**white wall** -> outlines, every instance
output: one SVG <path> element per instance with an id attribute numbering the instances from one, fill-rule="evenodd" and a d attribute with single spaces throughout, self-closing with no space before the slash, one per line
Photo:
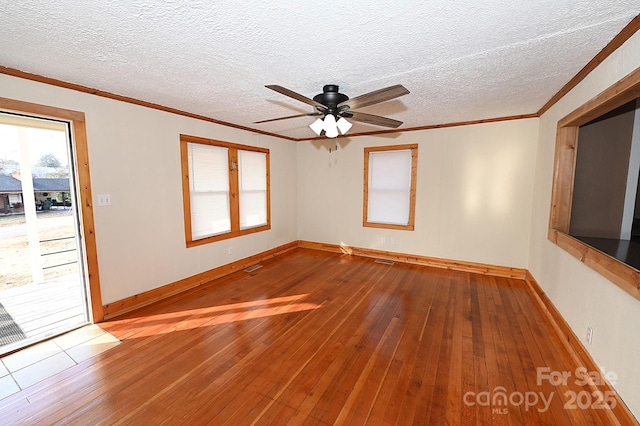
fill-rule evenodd
<path id="1" fill-rule="evenodd" d="M 112 206 L 94 207 L 97 247 L 103 303 L 110 303 L 196 274 L 230 262 L 296 240 L 296 148 L 294 142 L 248 132 L 87 94 L 0 74 L 0 96 L 85 112 L 94 206 L 97 194 L 111 194 Z M 179 143 L 180 133 L 269 148 L 271 152 L 271 230 L 228 240 L 187 249 L 185 245 Z M 233 255 L 228 256 L 228 247 L 233 247 Z"/>
<path id="2" fill-rule="evenodd" d="M 547 235 L 557 121 L 640 66 L 640 32 L 636 34 L 601 64 L 578 85 L 540 118 L 539 140 L 536 167 L 529 268 L 531 272 L 563 316 L 600 366 L 616 372 L 619 378 L 615 387 L 637 418 L 640 418 L 640 364 L 637 356 L 640 352 L 640 302 L 547 240 Z M 586 344 L 586 332 L 589 325 L 594 329 L 592 345 Z"/>
<path id="3" fill-rule="evenodd" d="M 523 268 L 527 267 L 538 118 L 485 124 L 338 140 L 339 148 L 336 152 L 328 153 L 329 141 L 300 142 L 298 146 L 298 235 L 300 239 L 429 256 Z M 364 147 L 418 143 L 418 165 L 415 231 L 392 230 L 362 227 Z M 382 236 L 388 242 L 383 245 Z"/>

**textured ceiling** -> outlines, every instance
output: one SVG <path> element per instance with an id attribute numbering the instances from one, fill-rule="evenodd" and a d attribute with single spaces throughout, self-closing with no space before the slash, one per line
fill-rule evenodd
<path id="1" fill-rule="evenodd" d="M 292 138 L 309 138 L 315 136 L 307 126 L 314 118 L 308 117 L 256 125 L 254 121 L 313 111 L 309 106 L 263 87 L 268 84 L 281 85 L 311 98 L 321 92 L 324 84 L 339 84 L 341 91 L 351 97 L 394 84 L 403 84 L 411 93 L 401 98 L 365 108 L 361 111 L 405 121 L 400 129 L 535 113 L 640 12 L 639 0 L 418 0 L 390 1 L 356 0 L 346 1 L 290 0 L 275 1 L 153 0 L 63 0 L 55 2 L 8 0 L 0 2 L 0 65 L 121 95 Z M 385 129 L 356 122 L 350 133 L 376 131 Z"/>

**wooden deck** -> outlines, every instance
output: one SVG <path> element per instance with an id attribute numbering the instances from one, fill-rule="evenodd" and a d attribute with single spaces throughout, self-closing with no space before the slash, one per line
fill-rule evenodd
<path id="1" fill-rule="evenodd" d="M 368 259 L 301 249 L 264 262 L 264 267 L 250 273 L 240 272 L 100 325 L 124 343 L 0 402 L 0 424 L 102 424 L 329 425 L 333 424 L 416 425 L 462 424 L 591 425 L 616 424 L 610 409 L 595 402 L 583 408 L 572 406 L 571 396 L 582 392 L 590 398 L 594 389 L 573 379 L 554 383 L 537 369 L 553 373 L 574 372 L 577 367 L 540 311 L 532 301 L 522 281 L 403 264 L 383 265 Z"/>
<path id="2" fill-rule="evenodd" d="M 32 284 L 0 291 L 0 302 L 22 330 L 26 337 L 24 341 L 10 344 L 0 347 L 0 354 L 11 352 L 27 343 L 31 343 L 78 327 L 87 323 L 84 305 L 84 297 L 80 283 L 77 277 L 63 277 L 38 284 Z"/>

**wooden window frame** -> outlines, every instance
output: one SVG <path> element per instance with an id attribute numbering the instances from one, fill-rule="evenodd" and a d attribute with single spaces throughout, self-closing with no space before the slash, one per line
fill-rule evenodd
<path id="1" fill-rule="evenodd" d="M 418 144 L 405 144 L 403 145 L 368 147 L 364 147 L 364 178 L 363 201 L 363 227 L 381 228 L 414 231 L 415 215 L 416 192 L 417 172 Z M 395 150 L 411 150 L 412 159 L 411 166 L 411 184 L 410 195 L 409 220 L 407 225 L 387 224 L 383 223 L 371 222 L 368 219 L 368 196 L 369 154 L 372 152 L 397 151 Z"/>
<path id="2" fill-rule="evenodd" d="M 186 135 L 180 134 L 180 144 L 182 175 L 182 183 L 186 247 L 192 247 L 263 231 L 271 229 L 270 204 L 270 153 L 269 149 Z M 194 240 L 192 234 L 189 176 L 188 149 L 188 143 L 194 143 L 226 148 L 228 149 L 229 165 L 238 163 L 238 150 L 258 152 L 266 154 L 266 195 L 267 199 L 266 206 L 266 224 L 245 229 L 240 229 L 240 209 L 239 190 L 238 167 L 229 167 L 229 194 L 231 231 Z"/>
<path id="3" fill-rule="evenodd" d="M 557 126 L 557 131 L 548 239 L 588 266 L 602 275 L 636 298 L 640 300 L 640 271 L 624 263 L 569 235 L 571 213 L 578 141 L 579 127 L 626 103 L 640 97 L 640 67 L 560 120 Z"/>

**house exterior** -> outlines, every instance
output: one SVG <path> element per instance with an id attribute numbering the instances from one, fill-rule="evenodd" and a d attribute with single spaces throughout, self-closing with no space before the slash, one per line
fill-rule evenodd
<path id="1" fill-rule="evenodd" d="M 69 178 L 33 178 L 33 184 L 37 209 L 40 210 L 47 210 L 53 207 L 71 207 L 71 198 Z M 0 214 L 5 214 L 20 213 L 24 211 L 23 206 L 24 201 L 23 197 L 21 180 L 11 175 L 0 175 Z"/>

